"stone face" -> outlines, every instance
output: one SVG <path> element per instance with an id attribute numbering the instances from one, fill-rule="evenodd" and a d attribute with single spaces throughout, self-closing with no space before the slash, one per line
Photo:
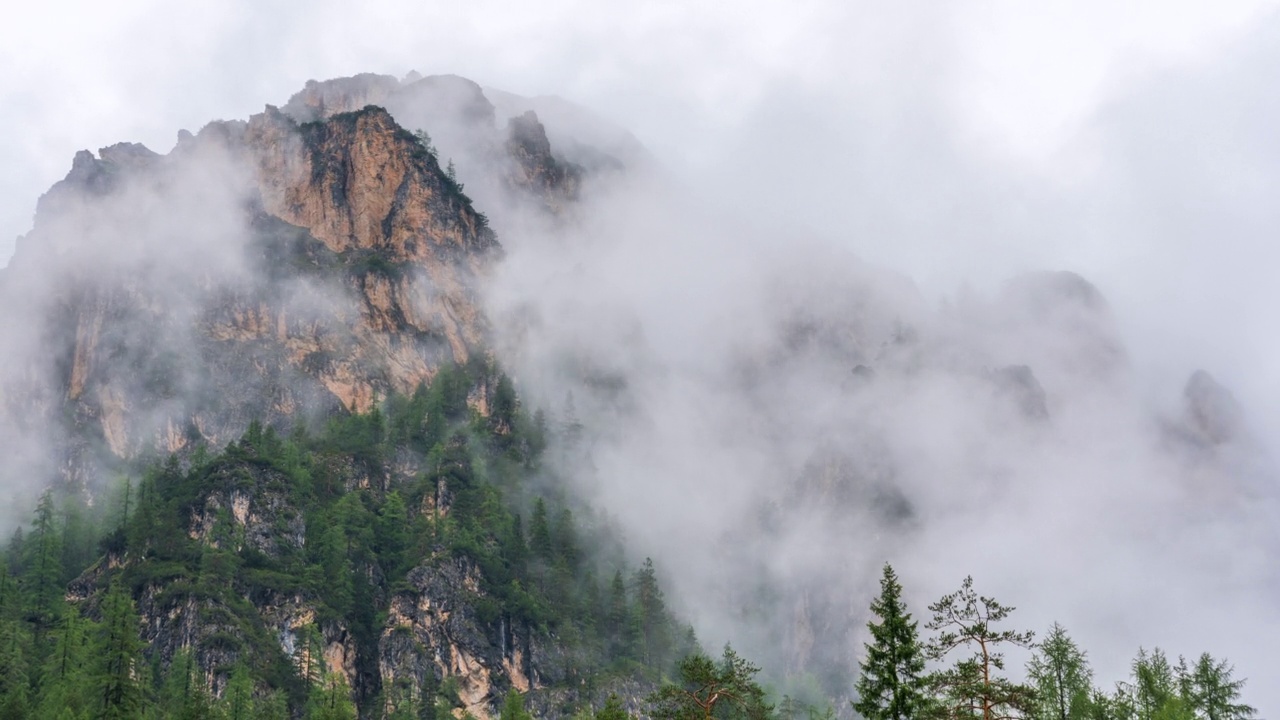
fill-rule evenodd
<path id="1" fill-rule="evenodd" d="M 1220 445 L 1238 438 L 1244 425 L 1242 409 L 1232 394 L 1204 370 L 1196 370 L 1187 381 L 1183 395 L 1189 424 L 1194 431 L 1210 445 Z"/>
<path id="2" fill-rule="evenodd" d="M 485 347 L 488 330 L 475 285 L 501 250 L 495 235 L 431 154 L 385 111 L 374 107 L 302 125 L 270 107 L 247 122 L 212 123 L 166 157 L 128 143 L 77 154 L 71 172 L 41 200 L 36 222 L 0 283 L 0 292 L 14 311 L 1 330 L 12 353 L 1 379 L 6 412 L 41 432 L 39 419 L 122 458 L 157 445 L 173 451 L 200 437 L 219 445 L 239 435 L 253 418 L 286 425 L 295 417 L 339 407 L 365 411 L 391 391 L 409 392 L 432 376 L 441 362 L 466 360 Z M 91 475 L 92 460 L 81 457 L 72 461 L 63 477 Z"/>
<path id="3" fill-rule="evenodd" d="M 528 111 L 521 115 L 510 119 L 508 125 L 507 151 L 514 162 L 509 176 L 511 184 L 541 199 L 546 208 L 554 214 L 562 212 L 568 203 L 576 199 L 583 175 L 581 167 L 556 159 L 553 155 L 546 131 L 533 111 Z"/>

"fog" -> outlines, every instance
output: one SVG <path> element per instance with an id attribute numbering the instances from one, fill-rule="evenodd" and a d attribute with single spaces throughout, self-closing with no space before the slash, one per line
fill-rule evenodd
<path id="1" fill-rule="evenodd" d="M 1280 305 L 1271 275 L 1277 221 L 1280 18 L 1268 3 L 1045 3 L 1034 11 L 995 1 L 942 11 L 930 4 L 759 4 L 724 12 L 711 3 L 636 7 L 621 15 L 570 1 L 520 13 L 493 3 L 443 8 L 375 2 L 357 16 L 335 2 L 301 6 L 201 5 L 179 21 L 144 1 L 113 12 L 30 8 L 4 31 L 4 162 L 3 238 L 25 233 L 36 197 L 66 172 L 73 152 L 130 139 L 168 152 L 175 130 L 280 104 L 307 80 L 364 72 L 454 72 L 523 96 L 562 95 L 634 134 L 648 155 L 626 180 L 589 184 L 571 222 L 550 232 L 544 224 L 495 207 L 495 225 L 508 254 L 485 290 L 501 353 L 530 401 L 564 417 L 568 392 L 587 427 L 590 462 L 570 465 L 585 496 L 616 517 L 638 554 L 651 554 L 708 646 L 730 639 L 778 670 L 849 661 L 881 562 L 895 562 L 915 613 L 971 573 L 979 590 L 1017 607 L 1014 623 L 1041 632 L 1056 619 L 1089 651 L 1102 686 L 1122 678 L 1139 645 L 1191 656 L 1205 650 L 1233 661 L 1262 717 L 1280 710 L 1268 637 L 1280 637 L 1276 487 L 1270 457 L 1280 439 L 1280 342 L 1270 310 Z M 1183 386 L 1196 368 L 1208 371 L 1238 399 L 1244 424 L 1224 440 L 1184 405 Z M 554 149 L 578 131 L 540 102 Z"/>

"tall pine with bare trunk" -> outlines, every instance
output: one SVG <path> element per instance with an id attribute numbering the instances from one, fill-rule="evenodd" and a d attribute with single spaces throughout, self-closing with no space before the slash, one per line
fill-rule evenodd
<path id="1" fill-rule="evenodd" d="M 938 633 L 926 646 L 926 655 L 930 660 L 941 661 L 955 654 L 961 655 L 952 666 L 931 675 L 931 684 L 941 703 L 941 715 L 950 718 L 981 718 L 985 720 L 1009 720 L 1027 717 L 1033 709 L 1034 689 L 1002 677 L 1004 662 L 1002 648 L 1009 645 L 1031 648 L 1034 633 L 995 629 L 1015 608 L 1002 605 L 992 598 L 976 595 L 971 577 L 966 577 L 959 591 L 946 595 L 929 607 L 934 617 L 925 627 Z"/>

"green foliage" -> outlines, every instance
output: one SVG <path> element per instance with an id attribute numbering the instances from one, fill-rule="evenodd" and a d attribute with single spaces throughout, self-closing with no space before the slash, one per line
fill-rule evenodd
<path id="1" fill-rule="evenodd" d="M 1028 647 L 1032 644 L 1033 633 L 996 629 L 995 624 L 1005 619 L 1014 608 L 1002 605 L 992 598 L 978 595 L 973 589 L 972 577 L 966 577 L 959 591 L 946 595 L 928 607 L 934 616 L 925 627 L 938 633 L 926 646 L 926 655 L 930 660 L 941 661 L 954 652 L 962 654 L 952 665 L 933 674 L 929 679 L 946 713 L 954 717 L 978 715 L 987 720 L 1022 716 L 1030 711 L 1034 697 L 1033 689 L 1003 677 L 999 673 L 1004 670 L 1003 653 L 998 649 L 1005 645 Z"/>
<path id="2" fill-rule="evenodd" d="M 506 695 L 500 715 L 499 720 L 533 720 L 532 716 L 525 710 L 524 705 L 523 696 L 514 689 L 510 689 Z"/>
<path id="3" fill-rule="evenodd" d="M 1202 653 L 1188 673 L 1184 668 L 1181 680 L 1182 697 L 1199 720 L 1245 720 L 1255 717 L 1257 711 L 1252 706 L 1239 702 L 1244 680 L 1233 678 L 1233 668 L 1224 660 L 1216 660 L 1207 653 Z"/>
<path id="4" fill-rule="evenodd" d="M 1059 624 L 1054 623 L 1028 664 L 1028 681 L 1037 690 L 1032 715 L 1036 720 L 1087 720 L 1092 714 L 1091 704 L 1093 695 L 1092 674 L 1086 655 L 1067 634 Z"/>
<path id="5" fill-rule="evenodd" d="M 93 654 L 97 661 L 90 678 L 95 690 L 95 707 L 91 708 L 95 720 L 109 720 L 135 718 L 141 715 L 147 699 L 146 688 L 142 679 L 147 671 L 142 652 L 144 647 L 138 633 L 139 621 L 132 599 L 119 583 L 113 583 L 102 600 L 102 620 L 92 644 Z"/>
<path id="6" fill-rule="evenodd" d="M 867 623 L 873 642 L 865 644 L 866 656 L 860 664 L 861 674 L 855 686 L 859 699 L 852 707 L 867 720 L 909 720 L 924 714 L 928 707 L 927 683 L 924 674 L 925 665 L 923 649 L 919 640 L 917 626 L 901 597 L 902 589 L 891 566 L 885 564 L 880 582 L 881 592 L 869 607 L 877 619 Z"/>
<path id="7" fill-rule="evenodd" d="M 566 687 L 592 694 L 612 678 L 668 684 L 649 698 L 652 718 L 764 718 L 773 715 L 753 666 L 728 648 L 718 661 L 702 655 L 690 628 L 680 627 L 669 610 L 652 560 L 631 566 L 590 509 L 570 502 L 562 479 L 542 463 L 548 421 L 525 412 L 513 382 L 488 359 L 441 367 L 432 381 L 367 413 L 338 413 L 312 428 L 298 426 L 287 437 L 256 421 L 221 451 L 197 446 L 186 455 L 139 463 L 93 505 L 46 492 L 28 524 L 15 532 L 0 564 L 0 716 L 86 720 L 99 717 L 269 719 L 378 717 L 451 720 L 462 707 L 456 680 L 427 674 L 420 688 L 403 677 L 392 687 L 380 687 L 379 645 L 394 598 L 413 589 L 424 571 L 453 564 L 475 569 L 478 583 L 459 590 L 481 636 L 509 651 L 529 652 L 531 642 L 556 646 Z M 1011 609 L 973 593 L 971 581 L 932 607 L 931 657 L 954 664 L 929 677 L 933 697 L 921 697 L 920 643 L 892 569 L 885 567 L 855 708 L 869 720 L 902 720 L 936 714 L 992 720 L 1025 713 L 1039 720 L 1248 720 L 1254 716 L 1228 663 L 1203 655 L 1192 665 L 1171 665 L 1161 652 L 1139 654 L 1131 681 L 1109 694 L 1093 688 L 1085 656 L 1056 625 L 1027 667 L 1030 689 L 1002 675 L 1001 643 L 1028 644 L 1030 635 L 995 628 Z M 813 676 L 789 676 L 777 715 L 788 720 L 831 718 L 832 710 Z M 261 609 L 296 599 L 315 612 L 315 622 L 297 630 L 291 658 Z M 176 617 L 199 628 L 189 647 L 172 656 L 173 645 L 143 643 L 134 598 L 146 607 L 150 630 Z M 321 629 L 339 628 L 354 647 L 355 688 L 325 670 Z M 504 718 L 527 719 L 521 695 L 512 692 L 502 709 Z M 614 720 L 630 717 L 615 695 L 593 717 Z M 68 604 L 67 584 L 79 576 L 74 590 L 89 597 Z M 582 427 L 571 418 L 564 428 L 570 440 Z"/>
<path id="8" fill-rule="evenodd" d="M 594 720 L 630 720 L 631 716 L 625 709 L 619 696 L 615 693 L 611 693 L 604 704 L 599 711 L 594 714 Z"/>
<path id="9" fill-rule="evenodd" d="M 766 702 L 764 689 L 754 680 L 760 669 L 726 646 L 718 663 L 700 653 L 691 654 L 680 661 L 678 668 L 679 684 L 668 684 L 649 696 L 647 703 L 648 715 L 656 720 L 708 720 L 714 717 L 723 720 L 766 720 L 772 716 L 773 708 Z"/>

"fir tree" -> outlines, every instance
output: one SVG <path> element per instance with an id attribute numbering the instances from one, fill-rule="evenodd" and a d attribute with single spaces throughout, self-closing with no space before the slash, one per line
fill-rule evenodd
<path id="1" fill-rule="evenodd" d="M 881 592 L 869 608 L 878 619 L 868 623 L 872 642 L 865 644 L 866 656 L 860 664 L 861 674 L 855 686 L 859 699 L 852 707 L 867 720 L 909 720 L 920 716 L 927 706 L 926 683 L 923 673 L 925 665 L 923 650 L 918 637 L 917 622 L 913 620 L 901 597 L 902 589 L 891 566 L 886 563 L 880 583 Z"/>

